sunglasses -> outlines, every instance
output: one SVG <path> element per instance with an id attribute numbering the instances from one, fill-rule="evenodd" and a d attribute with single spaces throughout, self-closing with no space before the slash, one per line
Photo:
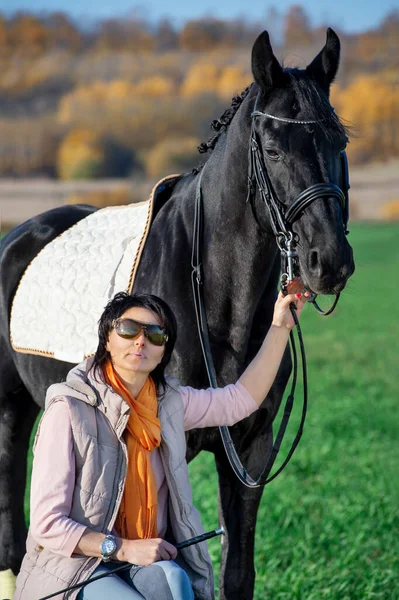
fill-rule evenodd
<path id="1" fill-rule="evenodd" d="M 135 339 L 143 332 L 145 337 L 147 338 L 150 343 L 156 346 L 164 346 L 168 340 L 168 336 L 163 328 L 156 324 L 145 324 L 130 318 L 120 318 L 112 321 L 112 326 L 120 337 L 127 339 Z"/>

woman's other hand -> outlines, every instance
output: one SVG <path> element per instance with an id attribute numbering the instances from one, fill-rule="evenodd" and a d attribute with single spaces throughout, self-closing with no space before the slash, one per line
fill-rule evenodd
<path id="1" fill-rule="evenodd" d="M 152 539 L 128 540 L 123 539 L 121 546 L 116 553 L 115 558 L 120 561 L 127 562 L 136 565 L 147 566 L 155 562 L 165 560 L 174 560 L 177 555 L 177 549 L 170 543 L 160 538 L 154 538 Z"/>

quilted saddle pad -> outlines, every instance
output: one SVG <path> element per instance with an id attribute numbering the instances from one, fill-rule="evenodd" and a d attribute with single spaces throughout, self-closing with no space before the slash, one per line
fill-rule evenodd
<path id="1" fill-rule="evenodd" d="M 134 278 L 151 222 L 154 190 L 149 201 L 138 204 L 100 209 L 84 218 L 46 245 L 30 264 L 22 277 L 12 305 L 10 329 L 10 337 L 13 348 L 18 352 L 43 355 L 76 364 L 96 351 L 98 340 L 98 321 L 107 302 L 119 291 L 132 291 Z"/>

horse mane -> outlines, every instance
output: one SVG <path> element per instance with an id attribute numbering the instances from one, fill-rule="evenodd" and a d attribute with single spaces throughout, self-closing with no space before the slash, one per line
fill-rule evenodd
<path id="1" fill-rule="evenodd" d="M 202 154 L 214 149 L 217 142 L 221 134 L 227 129 L 243 101 L 247 96 L 253 84 L 252 84 L 246 88 L 240 95 L 232 97 L 232 103 L 230 108 L 224 111 L 220 118 L 216 119 L 211 122 L 211 128 L 217 133 L 206 142 L 202 142 L 198 147 L 199 154 Z"/>

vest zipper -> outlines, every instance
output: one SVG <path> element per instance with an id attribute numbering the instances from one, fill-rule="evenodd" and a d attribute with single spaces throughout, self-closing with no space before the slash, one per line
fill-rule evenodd
<path id="1" fill-rule="evenodd" d="M 114 491 L 112 497 L 115 498 L 115 503 L 113 512 L 109 521 L 107 529 L 111 534 L 118 513 L 125 486 L 128 464 L 128 456 L 127 452 L 126 445 L 122 438 L 118 438 L 121 450 L 120 456 L 124 456 L 124 460 L 119 460 L 119 472 L 117 477 L 115 477 Z M 123 428 L 123 432 L 127 422 L 127 418 Z M 107 523 L 108 517 L 108 513 L 105 520 Z M 112 507 L 112 502 L 110 505 L 110 510 Z M 115 487 L 118 489 L 115 492 Z"/>

